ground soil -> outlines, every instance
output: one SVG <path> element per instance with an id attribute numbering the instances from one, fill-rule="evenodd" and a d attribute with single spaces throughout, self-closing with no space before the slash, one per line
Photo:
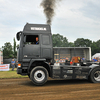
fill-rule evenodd
<path id="1" fill-rule="evenodd" d="M 29 78 L 21 78 L 19 79 L 0 79 L 0 100 L 100 100 L 100 83 L 95 84 L 93 83 L 88 82 L 87 80 L 51 80 L 50 78 L 44 86 L 35 86 L 31 81 Z"/>

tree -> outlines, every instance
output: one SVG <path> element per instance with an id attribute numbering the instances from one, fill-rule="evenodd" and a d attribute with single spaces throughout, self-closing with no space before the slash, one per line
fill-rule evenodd
<path id="1" fill-rule="evenodd" d="M 75 41 L 74 42 L 75 46 L 78 47 L 91 47 L 92 43 L 92 41 L 88 39 L 80 38 L 79 38 Z"/>
<path id="2" fill-rule="evenodd" d="M 0 51 L 2 51 L 2 48 L 0 48 Z"/>
<path id="3" fill-rule="evenodd" d="M 67 47 L 68 45 L 68 39 L 67 41 L 66 37 L 61 36 L 63 35 L 57 34 L 53 34 L 52 37 L 53 43 L 53 47 Z"/>
<path id="4" fill-rule="evenodd" d="M 67 41 L 66 37 L 63 37 L 62 43 L 62 47 L 68 47 L 68 39 Z"/>
<path id="5" fill-rule="evenodd" d="M 17 54 L 16 47 L 16 42 L 14 37 L 14 41 L 13 50 L 13 54 L 15 58 Z"/>
<path id="6" fill-rule="evenodd" d="M 94 40 L 91 46 L 92 55 L 94 55 L 96 53 L 100 53 L 100 40 L 96 41 L 95 43 Z"/>
<path id="7" fill-rule="evenodd" d="M 73 42 L 69 42 L 68 45 L 70 47 L 75 47 L 74 43 Z"/>
<path id="8" fill-rule="evenodd" d="M 4 45 L 3 47 L 2 45 L 3 53 L 3 57 L 5 58 L 9 58 L 13 57 L 13 55 L 12 46 L 10 42 L 6 42 Z"/>
<path id="9" fill-rule="evenodd" d="M 100 41 L 99 39 L 96 43 L 96 44 L 98 48 L 98 52 L 100 52 Z"/>

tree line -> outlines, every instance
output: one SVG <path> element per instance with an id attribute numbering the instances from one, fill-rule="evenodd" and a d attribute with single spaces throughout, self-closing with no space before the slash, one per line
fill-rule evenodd
<path id="1" fill-rule="evenodd" d="M 54 34 L 52 35 L 53 43 L 53 47 L 91 47 L 91 51 L 93 56 L 95 53 L 99 53 L 100 51 L 100 40 L 97 40 L 96 42 L 89 39 L 79 38 L 78 38 L 73 42 L 68 42 L 68 39 L 65 37 L 59 34 Z"/>
<path id="2" fill-rule="evenodd" d="M 68 42 L 68 39 L 62 35 L 58 34 L 53 34 L 52 37 L 53 43 L 53 47 L 91 47 L 92 55 L 96 53 L 99 53 L 100 51 L 100 40 L 95 41 L 97 42 L 91 40 L 82 38 L 78 38 L 73 42 Z M 17 54 L 17 49 L 18 45 L 16 44 L 15 37 L 13 40 L 13 47 L 10 42 L 6 42 L 4 45 L 4 47 L 3 45 L 1 49 L 3 52 L 3 57 L 6 58 L 16 58 Z"/>
<path id="3" fill-rule="evenodd" d="M 2 45 L 1 51 L 3 51 L 3 58 L 16 58 L 17 56 L 17 48 L 16 50 L 17 47 L 15 37 L 13 40 L 13 47 L 10 42 L 6 42 L 4 45 L 3 47 Z"/>

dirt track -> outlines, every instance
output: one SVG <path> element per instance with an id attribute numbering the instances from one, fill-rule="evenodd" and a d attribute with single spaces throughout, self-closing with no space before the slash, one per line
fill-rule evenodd
<path id="1" fill-rule="evenodd" d="M 90 83 L 86 80 L 48 80 L 48 82 L 43 86 L 37 86 L 33 85 L 33 83 L 29 80 L 31 79 L 26 78 L 22 78 L 20 79 L 0 79 L 0 100 L 100 100 L 100 83 L 98 84 Z"/>

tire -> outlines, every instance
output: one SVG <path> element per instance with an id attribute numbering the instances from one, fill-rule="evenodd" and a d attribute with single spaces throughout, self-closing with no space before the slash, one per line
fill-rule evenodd
<path id="1" fill-rule="evenodd" d="M 89 77 L 91 82 L 96 83 L 100 83 L 100 68 L 96 68 L 92 70 Z"/>
<path id="2" fill-rule="evenodd" d="M 48 78 L 48 71 L 46 70 L 47 69 L 41 66 L 36 66 L 38 67 L 33 68 L 30 74 L 30 78 L 32 82 L 36 85 L 43 85 L 47 82 Z"/>

